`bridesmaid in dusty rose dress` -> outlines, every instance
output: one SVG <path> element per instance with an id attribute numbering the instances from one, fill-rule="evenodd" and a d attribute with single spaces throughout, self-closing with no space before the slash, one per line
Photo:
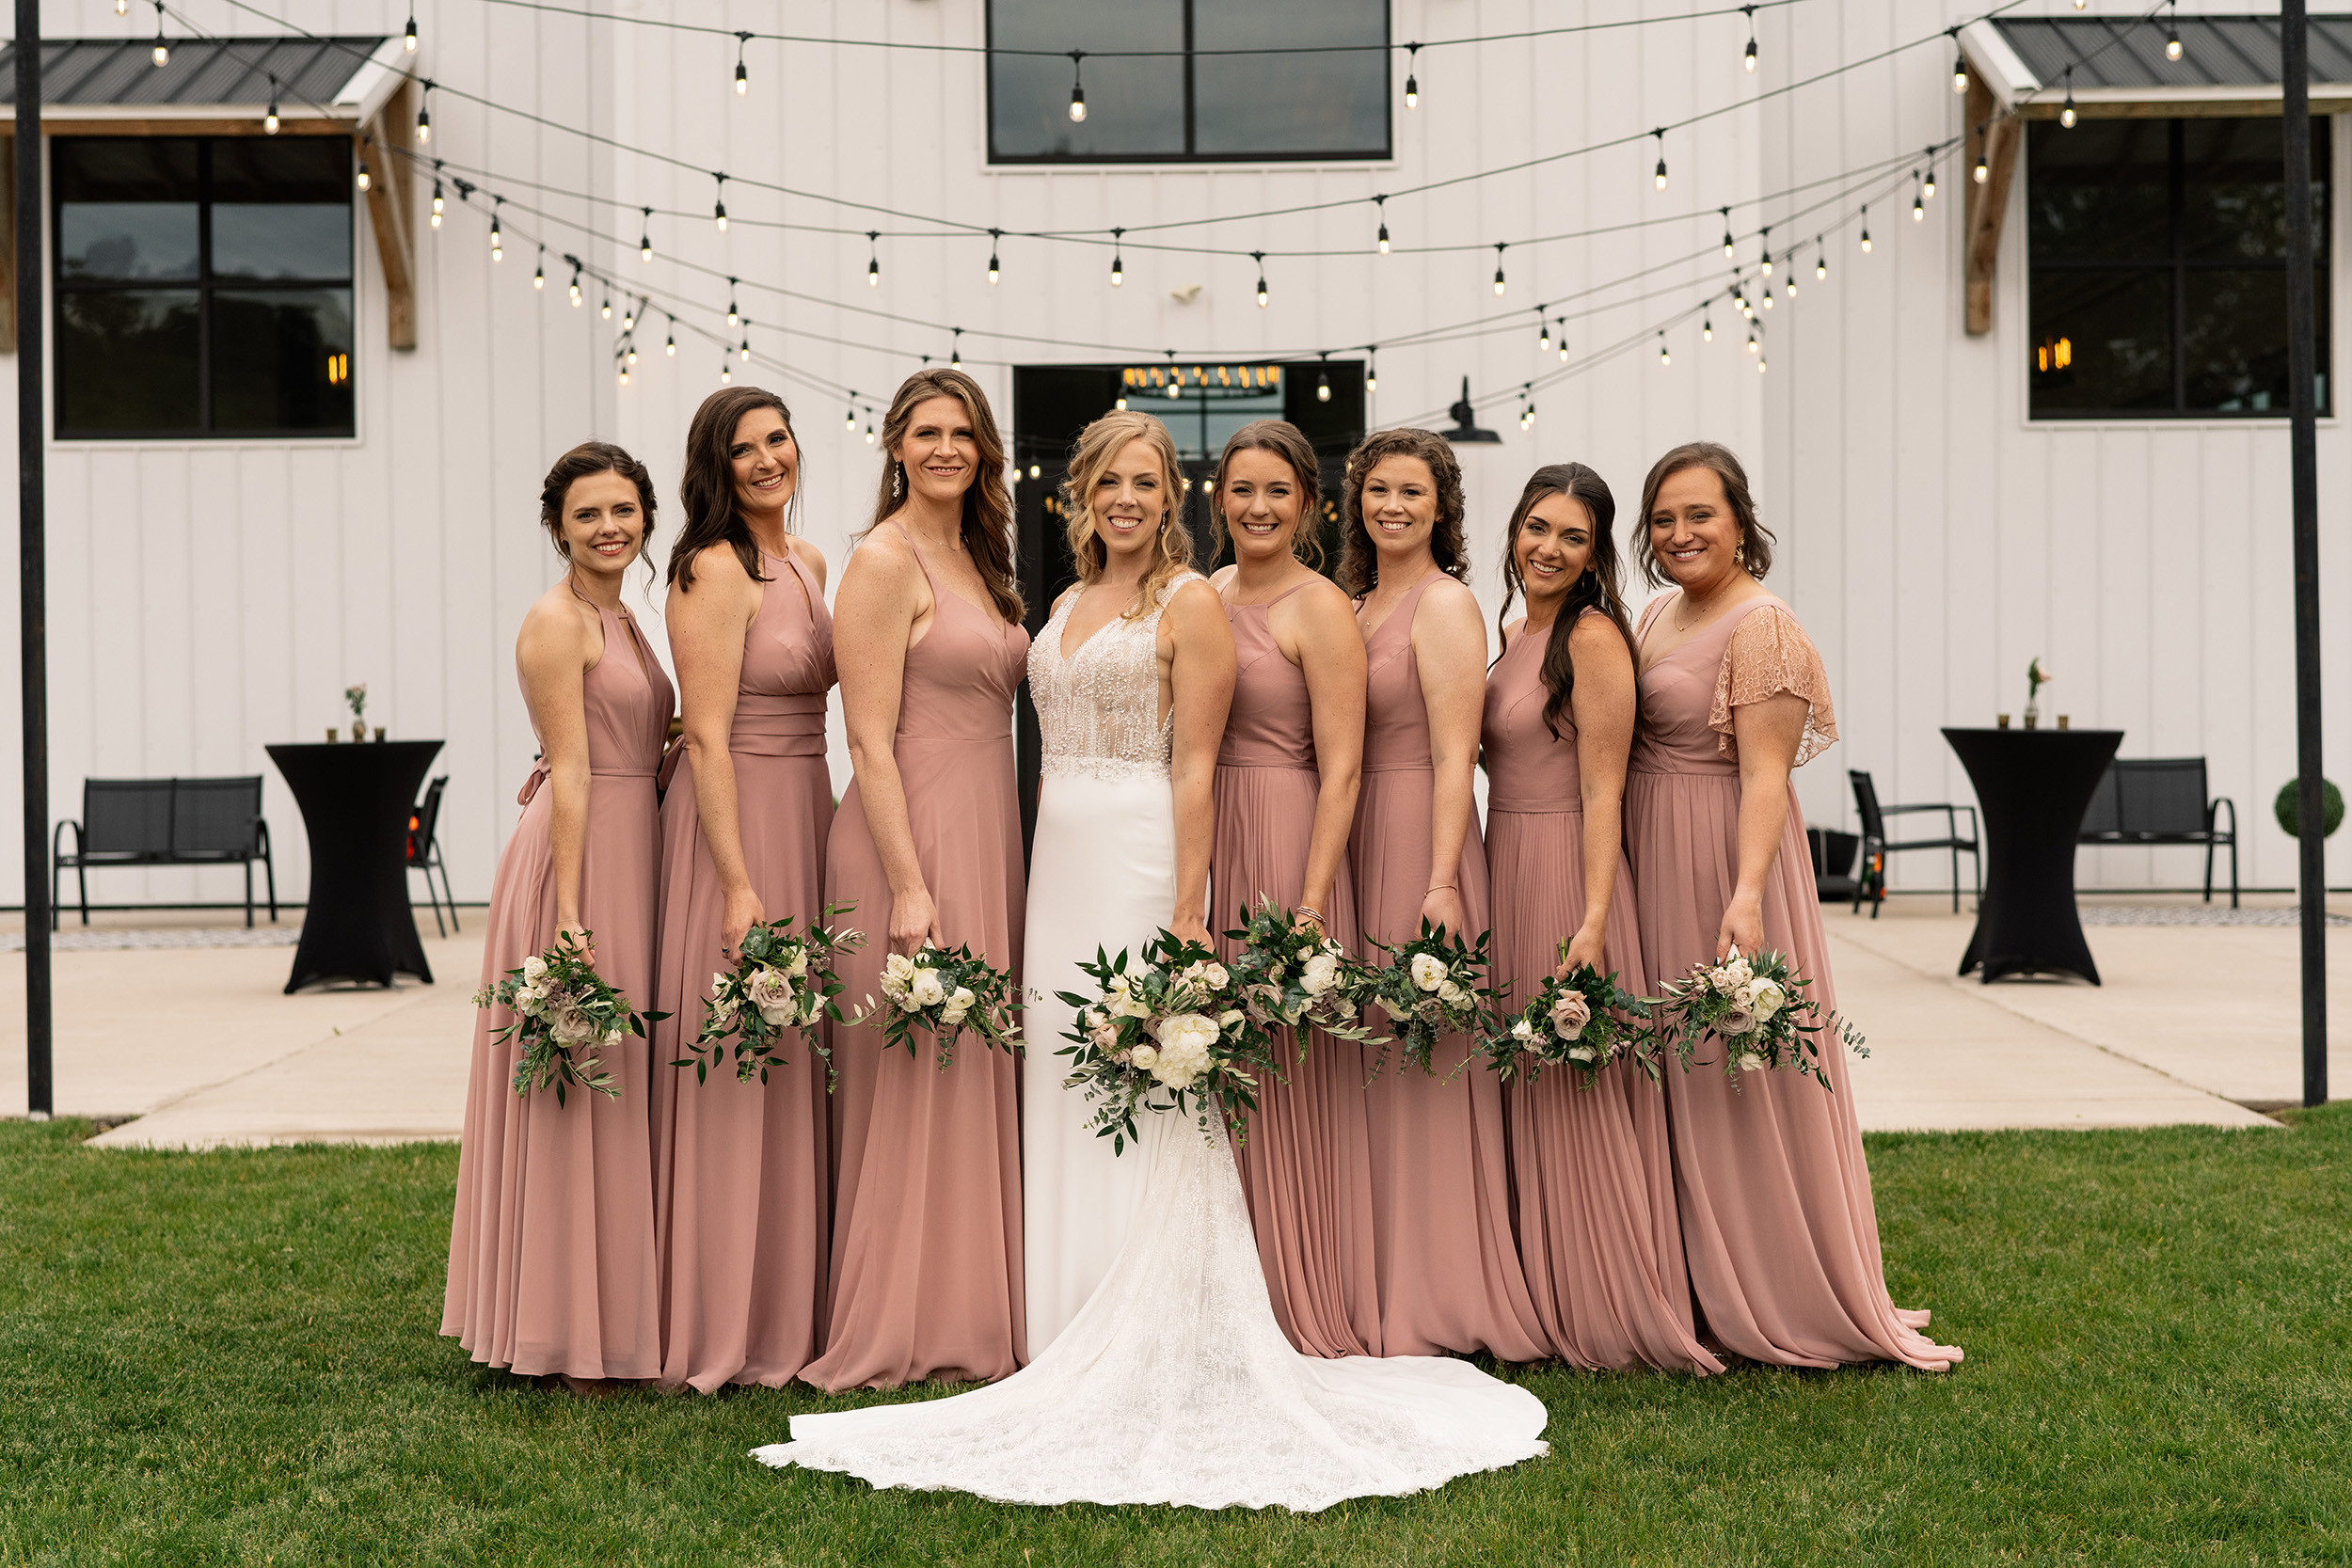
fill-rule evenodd
<path id="1" fill-rule="evenodd" d="M 1342 587 L 1355 597 L 1368 661 L 1363 780 L 1349 847 L 1362 937 L 1393 948 L 1417 938 L 1424 922 L 1470 941 L 1487 929 L 1486 865 L 1475 821 L 1473 788 L 1486 643 L 1476 596 L 1458 579 L 1468 569 L 1460 468 L 1443 436 L 1404 428 L 1373 435 L 1350 456 L 1343 509 Z M 1464 1069 L 1475 1047 L 1465 1035 L 1441 1036 L 1427 1069 L 1409 1066 L 1395 1046 L 1367 1091 L 1376 1268 L 1384 1354 L 1485 1351 L 1510 1362 L 1543 1359 L 1552 1354 L 1532 1302 L 1512 1233 L 1501 1085 L 1484 1069 Z"/>
<path id="2" fill-rule="evenodd" d="M 1265 420 L 1244 425 L 1226 444 L 1216 475 L 1212 515 L 1232 538 L 1236 561 L 1215 576 L 1235 640 L 1238 673 L 1215 777 L 1212 904 L 1219 927 L 1264 896 L 1297 911 L 1352 952 L 1358 947 L 1355 901 L 1344 855 L 1359 779 L 1366 665 L 1345 597 L 1300 556 L 1318 555 L 1319 474 L 1312 447 L 1293 424 Z M 1285 1055 L 1287 1081 L 1266 1083 L 1235 1153 L 1276 1320 L 1300 1353 L 1327 1357 L 1381 1354 L 1362 1047 L 1312 1031 L 1304 1061 Z"/>
<path id="3" fill-rule="evenodd" d="M 1001 437 L 982 389 L 961 371 L 933 368 L 903 382 L 883 422 L 884 470 L 873 526 L 849 560 L 836 604 L 836 646 L 854 779 L 834 821 L 827 859 L 828 900 L 857 905 L 849 919 L 874 940 L 839 968 L 850 1002 L 876 995 L 886 954 L 965 943 L 995 968 L 1021 974 L 1025 902 L 1011 709 L 1028 650 L 1011 558 L 1012 524 Z M 829 1390 L 925 1380 L 995 1380 L 1025 1361 L 1017 1061 L 965 1036 L 944 1071 L 930 1042 L 885 1052 L 879 1028 L 835 1028 L 835 1196 L 826 1351 L 800 1375 Z"/>
<path id="4" fill-rule="evenodd" d="M 730 1383 L 783 1386 L 819 1352 L 831 1220 L 826 1065 L 815 1051 L 789 1041 L 767 1082 L 739 1082 L 730 1060 L 714 1061 L 706 1082 L 682 1061 L 705 1019 L 711 983 L 754 923 L 790 917 L 801 931 L 821 917 L 825 838 L 833 815 L 824 726 L 834 667 L 823 556 L 790 528 L 801 462 L 786 404 L 772 392 L 743 386 L 712 393 L 691 423 L 680 499 L 687 518 L 671 558 L 667 622 L 682 697 L 683 744 L 662 803 L 663 847 L 657 1006 L 673 1015 L 655 1026 L 653 1104 L 654 1178 L 663 1327 L 662 1383 L 710 1392 Z"/>
<path id="5" fill-rule="evenodd" d="M 570 568 L 527 614 L 516 646 L 520 682 L 543 754 L 517 798 L 526 808 L 496 870 L 483 962 L 485 987 L 559 940 L 592 943 L 596 971 L 640 1008 L 652 1006 L 659 839 L 654 780 L 673 706 L 673 688 L 621 600 L 624 573 L 650 542 L 657 497 L 647 470 L 618 447 L 590 441 L 560 458 L 542 485 L 542 521 Z M 575 1392 L 604 1394 L 613 1379 L 649 1379 L 660 1370 L 648 1139 L 649 1043 L 635 1037 L 598 1054 L 619 1098 L 574 1090 L 561 1105 L 550 1089 L 517 1098 L 510 1085 L 518 1050 L 490 1037 L 511 1015 L 498 1007 L 477 1015 L 441 1328 L 480 1362 L 527 1375 L 559 1375 Z"/>
<path id="6" fill-rule="evenodd" d="M 1613 497 L 1596 472 L 1582 464 L 1545 466 L 1530 477 L 1506 530 L 1504 651 L 1488 674 L 1482 734 L 1489 782 L 1487 844 L 1492 867 L 1494 985 L 1512 1012 L 1523 1007 L 1557 968 L 1589 965 L 1638 995 L 1646 990 L 1622 837 L 1624 782 L 1636 713 L 1636 687 L 1629 621 L 1619 590 Z M 1598 1370 L 1645 1366 L 1708 1373 L 1723 1366 L 1696 1341 L 1674 1193 L 1665 1102 L 1661 1088 L 1630 1061 L 1604 1069 L 1588 1088 L 1575 1070 L 1555 1069 L 1505 1088 L 1520 1255 L 1539 1322 L 1559 1355 L 1571 1364 Z M 1529 606 L 1525 619 L 1505 626 L 1512 600 L 1523 592 Z"/>
<path id="7" fill-rule="evenodd" d="M 1727 448 L 1692 442 L 1661 456 L 1645 482 L 1640 555 L 1653 582 L 1677 584 L 1645 611 L 1641 630 L 1641 728 L 1631 758 L 1626 805 L 1644 959 L 1654 985 L 1728 953 L 1778 950 L 1813 981 L 1809 996 L 1830 1010 L 1836 998 L 1803 824 L 1788 774 L 1837 738 L 1824 669 L 1791 610 L 1763 588 L 1772 536 L 1757 523 L 1743 470 Z M 1747 1072 L 1737 1089 L 1706 1053 L 1690 1072 L 1669 1070 L 1667 1087 L 1684 1244 L 1698 1307 L 1716 1343 L 1758 1361 L 1816 1368 L 1881 1359 L 1946 1370 L 1963 1353 L 1922 1336 L 1929 1313 L 1895 1308 L 1884 1282 L 1872 1195 L 1842 1051 L 1831 1044 L 1820 1053 L 1829 1088 L 1791 1072 Z"/>

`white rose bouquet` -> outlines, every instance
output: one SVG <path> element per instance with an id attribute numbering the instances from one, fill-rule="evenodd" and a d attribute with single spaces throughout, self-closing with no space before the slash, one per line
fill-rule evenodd
<path id="1" fill-rule="evenodd" d="M 1497 1000 L 1487 981 L 1489 933 L 1481 932 L 1473 944 L 1423 920 L 1419 937 L 1395 946 L 1371 942 L 1390 957 L 1387 965 L 1372 971 L 1372 985 L 1364 1000 L 1387 1015 L 1391 1034 L 1375 1038 L 1379 1050 L 1372 1069 L 1375 1079 L 1385 1062 L 1389 1044 L 1398 1044 L 1403 1058 L 1434 1075 L 1432 1057 L 1441 1034 L 1465 1033 L 1478 1038 L 1489 1033 L 1495 1022 Z M 1449 1080 L 1476 1053 L 1476 1046 L 1446 1074 Z"/>
<path id="2" fill-rule="evenodd" d="M 1232 966 L 1239 987 L 1240 1006 L 1251 1023 L 1261 1028 L 1316 1029 L 1341 1040 L 1368 1041 L 1375 1036 L 1361 1022 L 1361 1007 L 1370 999 L 1373 973 L 1344 952 L 1339 942 L 1297 927 L 1295 914 L 1266 898 L 1253 911 L 1242 911 L 1243 927 L 1224 934 L 1242 948 Z M 1308 1040 L 1302 1031 L 1296 1038 L 1296 1049 L 1303 1061 Z"/>
<path id="3" fill-rule="evenodd" d="M 848 1024 L 876 1026 L 884 1032 L 885 1047 L 900 1045 L 915 1055 L 915 1032 L 931 1032 L 937 1043 L 938 1066 L 943 1071 L 951 1062 L 955 1041 L 969 1031 L 984 1044 L 1018 1056 L 1020 1044 L 1015 1015 L 1023 1006 L 1019 989 L 1010 976 L 973 954 L 967 944 L 946 950 L 927 944 L 912 957 L 895 952 L 887 957 L 880 982 L 883 1003 L 867 996 Z"/>
<path id="4" fill-rule="evenodd" d="M 1805 993 L 1812 981 L 1794 974 L 1786 957 L 1775 951 L 1742 957 L 1736 948 L 1721 963 L 1699 963 L 1682 979 L 1666 985 L 1664 996 L 1653 1005 L 1661 1038 L 1671 1037 L 1687 1069 L 1703 1040 L 1710 1035 L 1724 1045 L 1724 1069 L 1737 1087 L 1741 1073 L 1790 1067 L 1830 1087 L 1820 1061 L 1820 1037 L 1825 1034 L 1861 1056 L 1867 1056 L 1863 1036 L 1836 1015 L 1825 1015 Z"/>
<path id="5" fill-rule="evenodd" d="M 1498 1020 L 1498 1026 L 1480 1044 L 1487 1064 L 1504 1083 L 1518 1076 L 1533 1083 L 1548 1066 L 1572 1066 L 1581 1073 L 1581 1085 L 1589 1087 L 1603 1069 L 1621 1057 L 1636 1061 L 1654 1082 L 1661 1076 L 1649 1005 L 1619 987 L 1615 973 L 1603 976 L 1586 963 L 1565 976 L 1551 976 L 1519 1011 Z M 1567 943 L 1563 941 L 1558 951 L 1565 963 Z"/>
<path id="6" fill-rule="evenodd" d="M 509 1022 L 493 1031 L 493 1038 L 521 1043 L 511 1084 L 518 1097 L 553 1085 L 560 1106 L 566 1102 L 566 1086 L 579 1086 L 616 1099 L 620 1092 L 610 1074 L 601 1073 L 598 1053 L 632 1036 L 647 1037 L 651 1023 L 670 1015 L 660 1012 L 633 1010 L 627 998 L 593 969 L 584 942 L 579 946 L 563 941 L 473 995 L 476 1007 L 510 1009 Z"/>
<path id="7" fill-rule="evenodd" d="M 837 997 L 845 988 L 834 974 L 834 957 L 864 947 L 866 938 L 853 928 L 814 924 L 804 934 L 792 932 L 793 919 L 752 925 L 739 947 L 739 960 L 733 969 L 714 974 L 706 1019 L 686 1057 L 670 1065 L 695 1068 L 698 1083 L 719 1063 L 731 1037 L 737 1080 L 767 1082 L 771 1068 L 787 1065 L 781 1048 L 786 1030 L 798 1030 L 811 1049 L 827 1058 L 831 1077 L 831 1053 L 823 1038 L 822 1022 L 844 1021 Z M 821 918 L 828 922 L 853 907 L 846 904 L 826 907 Z"/>
<path id="8" fill-rule="evenodd" d="M 1056 993 L 1076 1015 L 1063 1037 L 1073 1042 L 1056 1053 L 1073 1058 L 1065 1087 L 1083 1088 L 1095 1108 L 1089 1122 L 1098 1136 L 1111 1136 L 1116 1155 L 1138 1136 L 1135 1114 L 1192 1111 L 1204 1138 L 1211 1135 L 1206 1102 L 1214 1095 L 1235 1141 L 1244 1138 L 1244 1113 L 1254 1108 L 1259 1074 L 1270 1067 L 1277 1048 L 1269 1032 L 1243 1005 L 1242 981 L 1209 950 L 1163 931 L 1143 947 L 1140 963 L 1131 963 L 1128 951 L 1078 966 L 1096 984 L 1095 995 Z"/>

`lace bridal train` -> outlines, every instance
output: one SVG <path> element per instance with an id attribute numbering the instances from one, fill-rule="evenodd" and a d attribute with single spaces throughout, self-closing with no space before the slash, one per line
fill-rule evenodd
<path id="1" fill-rule="evenodd" d="M 1352 1497 L 1404 1495 L 1544 1454 L 1547 1411 L 1537 1397 L 1459 1360 L 1438 1357 L 1316 1359 L 1295 1354 L 1275 1323 L 1225 1129 L 1211 1106 L 1212 1143 L 1187 1123 L 1169 1125 L 1156 1140 L 1143 1199 L 1126 1244 L 1105 1279 L 1065 1331 L 1026 1368 L 996 1385 L 941 1400 L 793 1418 L 792 1441 L 753 1450 L 761 1463 L 848 1472 L 881 1487 L 963 1491 L 999 1501 L 1049 1505 L 1076 1501 L 1320 1510 Z"/>

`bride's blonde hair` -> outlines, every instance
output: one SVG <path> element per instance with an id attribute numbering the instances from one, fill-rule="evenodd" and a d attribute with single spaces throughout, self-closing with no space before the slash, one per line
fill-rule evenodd
<path id="1" fill-rule="evenodd" d="M 1184 483 L 1176 447 L 1168 429 L 1156 417 L 1130 410 L 1108 413 L 1087 426 L 1074 443 L 1061 492 L 1069 544 L 1081 585 L 1098 581 L 1106 564 L 1107 551 L 1096 527 L 1092 507 L 1093 491 L 1104 472 L 1129 443 L 1141 439 L 1151 447 L 1160 467 L 1163 481 L 1164 511 L 1152 562 L 1138 583 L 1136 599 L 1122 614 L 1122 619 L 1136 619 L 1155 610 L 1168 583 L 1192 566 L 1192 541 L 1184 518 Z"/>

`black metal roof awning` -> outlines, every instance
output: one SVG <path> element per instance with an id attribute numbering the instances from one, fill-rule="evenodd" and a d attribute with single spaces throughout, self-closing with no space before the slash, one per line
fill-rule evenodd
<path id="1" fill-rule="evenodd" d="M 2055 118 L 2069 92 L 2085 118 L 2258 116 L 2280 112 L 2280 37 L 2277 15 L 2169 16 L 2160 11 L 2145 16 L 2005 18 L 1972 23 L 1961 30 L 1962 48 L 2001 106 L 2027 119 Z M 2352 111 L 2352 14 L 2311 15 L 2309 32 L 2312 113 Z M 2183 48 L 2179 60 L 2168 57 L 2168 42 L 2176 30 Z"/>
<path id="2" fill-rule="evenodd" d="M 406 76 L 404 40 L 365 34 L 331 37 L 167 38 L 167 63 L 153 63 L 154 38 L 47 40 L 42 43 L 43 122 L 53 130 L 78 129 L 74 121 L 163 121 L 216 117 L 226 111 L 257 114 L 275 100 L 286 120 L 358 121 L 374 112 Z M 16 46 L 0 47 L 0 119 L 13 119 Z"/>

